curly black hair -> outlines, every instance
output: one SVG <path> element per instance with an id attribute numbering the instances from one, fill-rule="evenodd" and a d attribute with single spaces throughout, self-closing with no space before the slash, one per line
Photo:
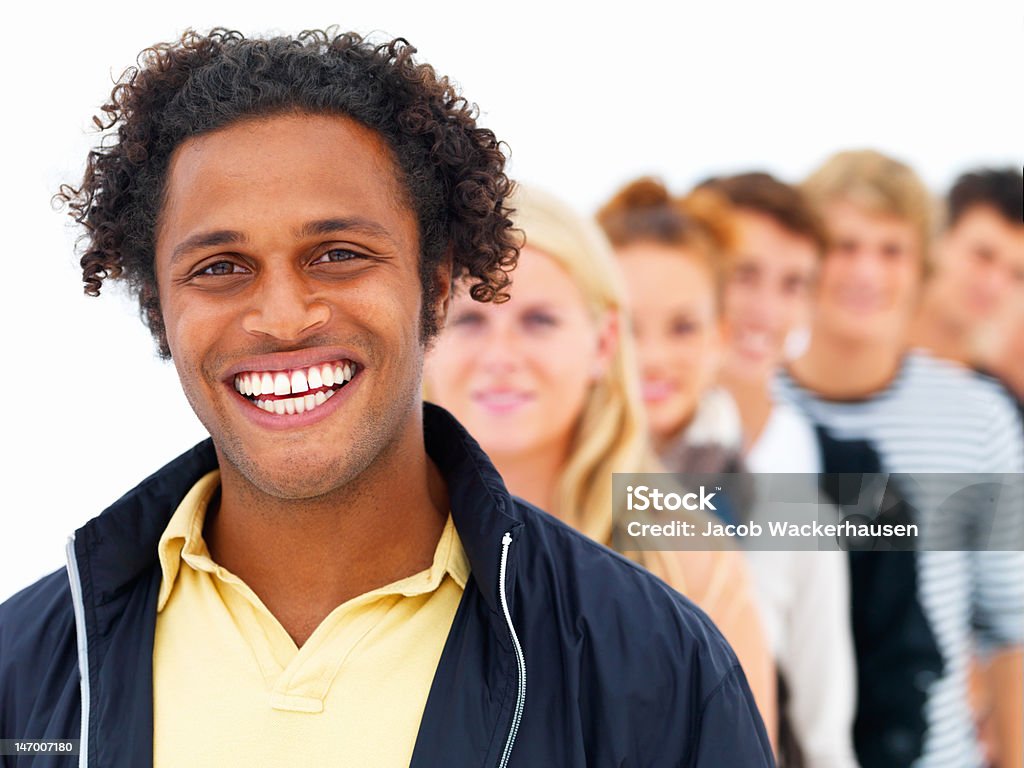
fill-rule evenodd
<path id="1" fill-rule="evenodd" d="M 203 35 L 189 29 L 175 42 L 154 45 L 140 53 L 137 66 L 126 69 L 94 122 L 104 137 L 89 154 L 82 186 L 63 185 L 56 196 L 85 230 L 80 245 L 85 294 L 97 296 L 106 278 L 122 278 L 139 301 L 141 315 L 156 339 L 161 356 L 170 358 L 160 306 L 154 265 L 155 237 L 172 152 L 185 140 L 242 119 L 288 112 L 344 115 L 378 132 L 392 150 L 409 205 L 417 217 L 420 237 L 420 275 L 424 293 L 422 321 L 424 343 L 437 333 L 435 273 L 442 259 L 452 258 L 452 280 L 471 279 L 470 294 L 478 301 L 504 301 L 521 240 L 505 203 L 514 187 L 505 173 L 505 147 L 490 130 L 476 126 L 477 109 L 429 65 L 414 61 L 415 48 L 402 38 L 378 45 L 354 33 L 336 34 L 334 29 L 305 31 L 293 37 L 250 40 L 238 32 L 218 27 Z"/>

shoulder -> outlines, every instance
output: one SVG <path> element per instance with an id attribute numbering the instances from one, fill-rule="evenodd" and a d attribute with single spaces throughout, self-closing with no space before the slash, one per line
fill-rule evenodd
<path id="1" fill-rule="evenodd" d="M 962 408 L 989 407 L 1012 409 L 1014 404 L 1009 394 L 998 380 L 950 361 L 939 359 L 922 350 L 912 350 L 907 356 L 906 384 L 911 394 L 921 394 L 927 391 L 934 397 L 944 399 L 952 403 L 959 402 Z"/>
<path id="2" fill-rule="evenodd" d="M 53 675 L 58 665 L 69 658 L 73 661 L 78 657 L 67 651 L 77 649 L 74 613 L 66 569 L 61 568 L 14 595 L 0 605 L 0 701 L 6 701 L 7 689 L 16 679 L 21 689 L 32 679 Z"/>
<path id="3" fill-rule="evenodd" d="M 44 631 L 55 623 L 70 621 L 73 626 L 74 620 L 69 581 L 66 568 L 61 568 L 15 594 L 0 605 L 0 649 L 9 649 L 16 638 L 35 634 L 32 630 Z"/>
<path id="4" fill-rule="evenodd" d="M 818 439 L 811 421 L 796 407 L 785 401 L 779 401 L 773 405 L 769 420 L 757 442 L 752 446 L 746 458 L 747 467 L 753 472 L 802 472 L 811 473 L 820 471 L 820 459 Z"/>
<path id="5" fill-rule="evenodd" d="M 671 672 L 695 682 L 708 693 L 738 666 L 737 658 L 717 628 L 702 610 L 642 567 L 586 537 L 551 516 L 523 502 L 518 502 L 525 527 L 524 550 L 518 556 L 516 582 L 517 598 L 528 615 L 544 610 L 562 638 L 588 650 L 587 657 L 591 663 L 622 668 L 623 679 L 650 680 L 653 659 L 664 675 Z"/>
<path id="6" fill-rule="evenodd" d="M 623 755 L 631 755 L 630 765 L 719 765 L 723 755 L 738 756 L 743 765 L 771 765 L 767 737 L 744 671 L 732 649 L 709 618 L 689 600 L 639 566 L 531 506 L 521 503 L 518 512 L 524 524 L 520 538 L 524 545 L 518 554 L 513 619 L 523 630 L 521 640 L 529 673 L 539 687 L 533 695 L 563 701 L 574 708 L 595 764 L 624 764 Z"/>

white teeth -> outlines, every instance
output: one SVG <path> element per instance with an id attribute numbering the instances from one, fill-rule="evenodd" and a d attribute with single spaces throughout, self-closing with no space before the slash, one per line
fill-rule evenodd
<path id="1" fill-rule="evenodd" d="M 308 369 L 308 386 L 310 389 L 314 389 L 324 386 L 319 367 L 312 367 Z"/>
<path id="2" fill-rule="evenodd" d="M 335 382 L 334 371 L 333 366 L 326 364 L 321 367 L 321 374 L 324 385 L 329 387 L 334 386 Z"/>
<path id="3" fill-rule="evenodd" d="M 335 390 L 323 388 L 346 384 L 355 375 L 355 365 L 348 362 L 322 364 L 302 370 L 267 372 L 248 372 L 234 376 L 233 382 L 235 389 L 242 394 L 253 399 L 253 404 L 262 410 L 280 415 L 302 413 L 312 410 L 334 395 Z M 260 400 L 259 395 L 276 394 L 280 399 L 270 400 Z M 303 396 L 288 398 L 279 396 L 304 393 L 311 392 Z"/>
<path id="4" fill-rule="evenodd" d="M 308 391 L 308 388 L 306 374 L 301 370 L 295 370 L 291 376 L 291 393 L 296 394 Z"/>
<path id="5" fill-rule="evenodd" d="M 327 392 L 326 390 L 325 398 L 329 399 L 331 397 L 335 394 L 336 390 L 328 390 Z"/>
<path id="6" fill-rule="evenodd" d="M 287 374 L 273 374 L 273 394 L 292 394 L 292 383 Z"/>

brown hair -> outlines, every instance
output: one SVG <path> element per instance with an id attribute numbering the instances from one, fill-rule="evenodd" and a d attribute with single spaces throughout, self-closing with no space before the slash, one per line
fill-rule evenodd
<path id="1" fill-rule="evenodd" d="M 1010 224 L 1021 225 L 1024 221 L 1024 176 L 1019 168 L 1008 167 L 999 169 L 991 168 L 978 169 L 961 175 L 950 190 L 947 201 L 948 217 L 947 226 L 951 229 L 968 210 L 977 206 L 986 206 L 996 211 Z"/>
<path id="2" fill-rule="evenodd" d="M 725 177 L 715 177 L 700 183 L 698 189 L 710 189 L 726 197 L 734 208 L 763 214 L 792 234 L 805 238 L 813 243 L 818 254 L 822 255 L 827 251 L 829 242 L 825 226 L 819 214 L 799 188 L 785 183 L 765 172 L 752 172 Z"/>
<path id="3" fill-rule="evenodd" d="M 731 209 L 725 198 L 716 191 L 698 188 L 685 197 L 672 197 L 663 183 L 657 179 L 646 177 L 631 182 L 615 194 L 597 213 L 597 220 L 615 248 L 620 249 L 638 243 L 650 243 L 684 250 L 696 256 L 710 270 L 716 289 L 716 296 L 720 297 L 724 284 L 728 256 L 736 246 L 736 232 Z"/>

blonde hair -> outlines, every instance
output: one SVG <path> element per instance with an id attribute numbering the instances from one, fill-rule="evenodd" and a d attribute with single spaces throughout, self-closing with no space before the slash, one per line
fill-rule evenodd
<path id="1" fill-rule="evenodd" d="M 818 209 L 832 202 L 843 201 L 851 203 L 872 214 L 896 217 L 909 223 L 917 233 L 923 263 L 927 263 L 930 245 L 934 232 L 936 202 L 922 181 L 909 165 L 874 150 L 850 150 L 834 154 L 807 178 L 800 187 Z"/>
<path id="2" fill-rule="evenodd" d="M 555 493 L 555 503 L 562 518 L 586 535 L 609 546 L 613 542 L 613 522 L 612 473 L 661 473 L 666 471 L 651 446 L 641 394 L 636 354 L 628 325 L 628 303 L 624 280 L 610 243 L 595 222 L 583 218 L 558 199 L 538 189 L 520 186 L 511 202 L 515 225 L 525 233 L 525 244 L 545 254 L 565 270 L 579 289 L 596 325 L 609 312 L 619 315 L 620 333 L 610 361 L 601 378 L 593 384 L 575 428 L 565 466 L 561 470 Z M 681 592 L 688 582 L 679 552 L 625 550 L 621 553 L 642 565 Z M 707 515 L 686 512 L 684 516 L 703 527 Z M 620 541 L 628 541 L 632 538 L 621 532 Z M 515 289 L 513 272 L 512 296 Z"/>
<path id="3" fill-rule="evenodd" d="M 605 373 L 592 385 L 574 431 L 567 461 L 560 474 L 555 499 L 559 512 L 581 532 L 605 544 L 612 540 L 612 472 L 663 472 L 649 444 L 634 349 L 627 327 L 628 314 L 624 283 L 610 245 L 595 223 L 584 218 L 556 198 L 540 190 L 520 185 L 511 200 L 515 225 L 525 233 L 525 245 L 542 252 L 564 269 L 578 287 L 595 324 L 610 313 L 618 316 L 621 331 Z"/>

